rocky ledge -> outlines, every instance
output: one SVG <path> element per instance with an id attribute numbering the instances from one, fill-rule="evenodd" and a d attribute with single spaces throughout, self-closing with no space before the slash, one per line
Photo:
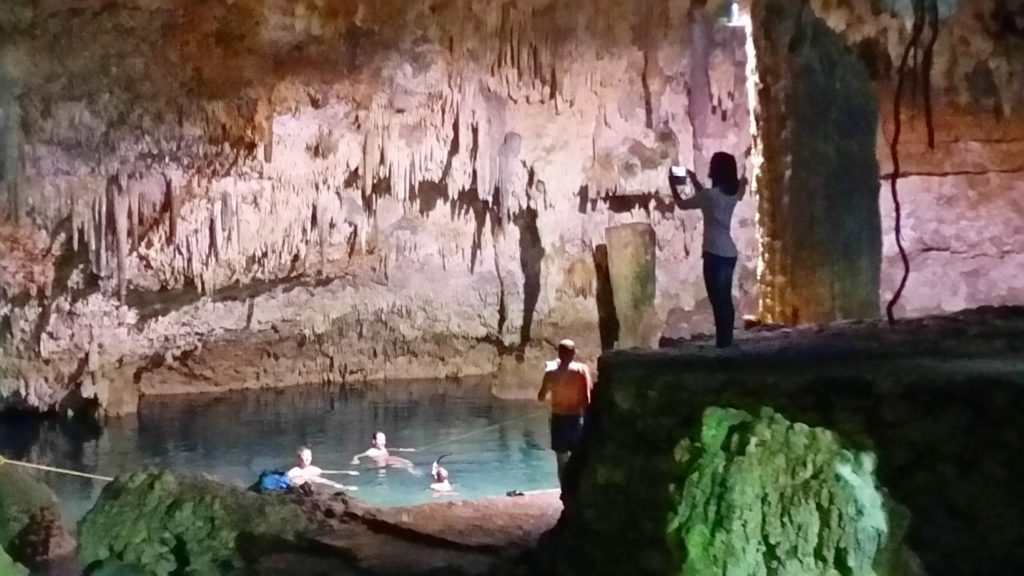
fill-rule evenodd
<path id="1" fill-rule="evenodd" d="M 576 480 L 567 494 L 560 558 L 591 573 L 664 574 L 676 561 L 665 537 L 668 516 L 675 508 L 670 489 L 679 477 L 678 449 L 683 440 L 700 443 L 707 411 L 718 406 L 757 414 L 768 408 L 792 422 L 833 431 L 849 451 L 875 455 L 874 469 L 880 489 L 910 512 L 905 541 L 931 576 L 978 574 L 1015 576 L 1024 570 L 1024 531 L 1017 519 L 1024 515 L 1024 466 L 1018 456 L 1024 447 L 1024 428 L 1019 417 L 1024 407 L 1024 308 L 980 308 L 948 316 L 905 321 L 891 328 L 880 322 L 846 323 L 797 329 L 760 328 L 747 333 L 734 350 L 719 351 L 706 343 L 692 342 L 660 350 L 632 350 L 606 354 L 599 362 L 600 381 L 582 452 L 574 463 Z M 752 432 L 739 426 L 734 435 L 751 436 Z M 736 450 L 726 442 L 722 451 Z"/>
<path id="2" fill-rule="evenodd" d="M 177 477 L 162 471 L 121 476 L 105 489 L 95 507 L 81 522 L 79 557 L 88 574 L 176 574 L 187 568 L 191 574 L 305 575 L 312 574 L 402 576 L 434 574 L 491 574 L 510 566 L 555 524 L 562 509 L 557 491 L 471 501 L 448 500 L 411 507 L 377 508 L 342 492 L 320 491 L 310 497 L 253 494 L 205 478 Z"/>

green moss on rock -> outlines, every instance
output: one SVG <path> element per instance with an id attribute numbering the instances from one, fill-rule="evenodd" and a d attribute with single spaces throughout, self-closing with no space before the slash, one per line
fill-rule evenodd
<path id="1" fill-rule="evenodd" d="M 705 412 L 698 442 L 682 441 L 675 452 L 682 472 L 672 490 L 677 507 L 669 517 L 669 542 L 679 554 L 682 576 L 772 576 L 795 575 L 852 576 L 893 576 L 906 574 L 902 542 L 904 529 L 903 512 L 886 500 L 874 478 L 875 459 L 871 453 L 848 450 L 833 432 L 788 421 L 767 408 L 756 418 L 739 410 L 710 408 Z"/>
<path id="2" fill-rule="evenodd" d="M 49 487 L 10 465 L 0 465 L 0 547 L 6 547 L 14 537 L 28 522 L 31 515 L 43 507 L 52 506 L 56 503 L 56 497 Z"/>
<path id="3" fill-rule="evenodd" d="M 0 548 L 0 576 L 27 576 L 29 573 L 27 569 L 13 561 L 1 546 Z"/>
<path id="4" fill-rule="evenodd" d="M 291 537 L 307 527 L 307 522 L 299 507 L 286 498 L 256 495 L 209 480 L 194 478 L 177 478 L 166 472 L 149 472 L 119 477 L 104 489 L 94 507 L 79 524 L 79 554 L 84 565 L 114 561 L 137 566 L 156 576 L 172 574 L 218 574 L 239 564 L 238 540 L 240 536 L 252 534 Z"/>

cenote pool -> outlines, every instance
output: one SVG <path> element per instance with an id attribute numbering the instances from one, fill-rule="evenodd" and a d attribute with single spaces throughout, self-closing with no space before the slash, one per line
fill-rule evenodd
<path id="1" fill-rule="evenodd" d="M 296 447 L 305 443 L 314 450 L 314 463 L 325 469 L 357 469 L 358 477 L 330 477 L 347 485 L 359 486 L 355 495 L 377 505 L 403 505 L 427 502 L 434 498 L 427 489 L 430 463 L 439 455 L 451 453 L 444 461 L 460 498 L 476 498 L 503 494 L 510 490 L 537 490 L 557 487 L 554 457 L 550 450 L 545 407 L 535 402 L 496 400 L 484 385 L 428 381 L 379 384 L 356 388 L 314 386 L 277 390 L 258 390 L 186 397 L 144 397 L 138 415 L 110 421 L 101 429 L 61 421 L 9 415 L 0 416 L 0 453 L 11 458 L 110 476 L 155 466 L 180 472 L 206 474 L 240 487 L 252 484 L 262 470 L 291 467 Z M 91 507 L 103 486 L 101 482 L 44 472 L 41 477 L 57 492 L 66 520 L 76 522 Z M 387 432 L 389 448 L 417 448 L 417 452 L 398 454 L 415 462 L 419 475 L 397 469 L 375 469 L 369 462 L 355 468 L 349 464 L 351 456 L 366 449 L 375 430 Z"/>

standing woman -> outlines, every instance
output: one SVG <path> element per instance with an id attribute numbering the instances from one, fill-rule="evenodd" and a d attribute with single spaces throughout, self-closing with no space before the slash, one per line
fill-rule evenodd
<path id="1" fill-rule="evenodd" d="M 735 313 L 732 297 L 733 276 L 737 259 L 737 250 L 731 235 L 731 222 L 735 206 L 743 197 L 743 183 L 739 180 L 736 160 L 733 155 L 723 152 L 716 152 L 711 158 L 709 171 L 712 187 L 706 190 L 692 170 L 686 172 L 695 192 L 690 198 L 683 198 L 677 188 L 679 182 L 670 174 L 669 182 L 676 206 L 683 210 L 700 209 L 704 219 L 703 244 L 703 272 L 706 289 L 712 306 L 716 330 L 716 347 L 726 348 L 732 345 Z"/>

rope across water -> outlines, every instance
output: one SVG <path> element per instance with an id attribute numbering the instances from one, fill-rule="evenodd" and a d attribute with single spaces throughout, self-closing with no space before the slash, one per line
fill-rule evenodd
<path id="1" fill-rule="evenodd" d="M 0 454 L 0 466 L 7 464 L 51 472 L 80 477 L 107 482 L 115 480 L 111 477 L 103 476 L 66 469 L 19 461 L 7 459 Z"/>
<path id="2" fill-rule="evenodd" d="M 416 448 L 415 451 L 420 452 L 433 448 L 460 441 L 491 430 L 547 414 L 548 409 L 542 409 L 523 416 L 511 419 L 450 438 L 445 439 Z M 17 466 L 90 479 L 105 482 L 111 482 L 115 478 L 67 469 L 8 459 L 0 454 L 0 467 L 6 464 Z"/>

